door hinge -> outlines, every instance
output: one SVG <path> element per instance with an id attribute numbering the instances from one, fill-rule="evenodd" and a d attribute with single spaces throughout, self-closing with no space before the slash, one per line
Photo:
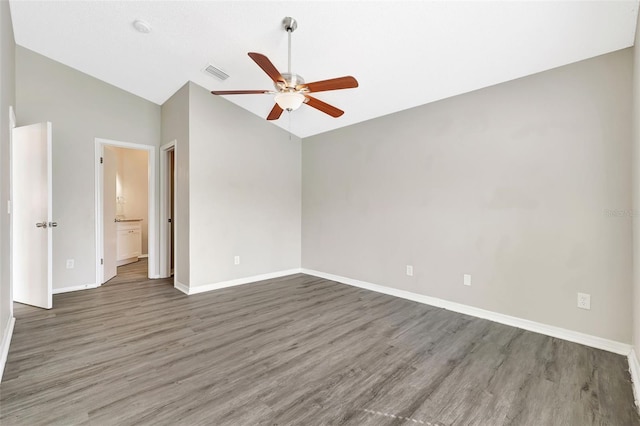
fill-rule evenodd
<path id="1" fill-rule="evenodd" d="M 101 258 L 100 263 L 102 266 L 104 264 L 104 260 L 105 259 Z"/>
<path id="2" fill-rule="evenodd" d="M 100 157 L 100 164 L 103 164 L 103 157 Z"/>
<path id="3" fill-rule="evenodd" d="M 172 223 L 172 219 L 170 217 L 168 220 L 168 223 Z"/>

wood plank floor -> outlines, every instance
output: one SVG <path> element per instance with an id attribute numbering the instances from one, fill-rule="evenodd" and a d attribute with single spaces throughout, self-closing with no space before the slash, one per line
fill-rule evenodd
<path id="1" fill-rule="evenodd" d="M 102 425 L 507 425 L 640 425 L 634 404 L 627 363 L 624 357 L 522 330 L 301 274 L 187 297 L 173 288 L 167 280 L 145 280 L 146 262 L 120 267 L 120 275 L 99 289 L 56 295 L 52 311 L 16 305 L 17 321 L 0 394 L 0 424 L 5 425 L 83 424 Z"/>

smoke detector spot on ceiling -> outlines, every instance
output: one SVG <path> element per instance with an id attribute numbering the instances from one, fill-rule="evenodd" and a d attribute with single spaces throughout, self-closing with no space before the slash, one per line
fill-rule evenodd
<path id="1" fill-rule="evenodd" d="M 230 76 L 228 74 L 223 71 L 219 68 L 211 64 L 208 64 L 202 71 L 222 81 L 226 80 Z"/>
<path id="2" fill-rule="evenodd" d="M 143 20 L 139 19 L 136 19 L 132 24 L 135 29 L 139 32 L 142 33 L 147 34 L 151 32 L 151 25 L 147 22 Z"/>

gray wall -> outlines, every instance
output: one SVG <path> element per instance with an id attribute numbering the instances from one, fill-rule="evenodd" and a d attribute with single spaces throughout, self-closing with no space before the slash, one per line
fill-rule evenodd
<path id="1" fill-rule="evenodd" d="M 189 198 L 189 98 L 189 82 L 182 87 L 175 94 L 162 105 L 162 145 L 176 141 L 175 153 L 175 171 L 177 182 L 174 202 L 177 216 L 173 218 L 176 227 L 177 239 L 174 243 L 175 262 L 174 271 L 175 279 L 183 285 L 188 286 L 190 282 L 189 217 L 190 213 Z"/>
<path id="2" fill-rule="evenodd" d="M 631 277 L 632 273 L 631 202 L 631 88 L 632 50 L 628 49 L 306 139 L 303 143 L 302 267 L 440 298 L 623 342 L 631 342 Z M 576 307 L 577 292 L 591 293 L 591 311 L 581 310 Z M 472 274 L 472 287 L 463 287 L 463 274 Z M 407 264 L 414 265 L 414 277 L 404 274 Z"/>
<path id="3" fill-rule="evenodd" d="M 636 356 L 640 355 L 640 261 L 638 261 L 640 254 L 640 114 L 640 16 L 639 14 L 636 31 L 635 43 L 633 49 L 633 100 L 632 129 L 633 151 L 632 159 L 633 221 L 633 256 L 634 260 L 633 269 L 633 292 L 632 296 L 633 304 L 633 344 L 636 352 Z"/>
<path id="4" fill-rule="evenodd" d="M 18 126 L 50 120 L 53 126 L 53 217 L 60 225 L 54 232 L 53 275 L 54 289 L 95 283 L 95 195 L 94 170 L 95 137 L 157 146 L 160 140 L 160 106 L 152 103 L 24 48 L 16 47 L 16 111 Z M 75 269 L 65 269 L 65 259 L 75 259 Z"/>
<path id="5" fill-rule="evenodd" d="M 14 55 L 15 45 L 9 7 L 8 1 L 2 0 L 0 4 L 0 343 L 2 341 L 6 327 L 12 315 L 11 286 L 10 288 L 9 263 L 10 256 L 9 249 L 9 217 L 6 208 L 9 197 L 9 149 L 10 141 L 9 106 L 15 105 L 15 66 Z"/>
<path id="6" fill-rule="evenodd" d="M 189 121 L 190 221 L 191 287 L 300 267 L 301 221 L 301 152 L 300 139 L 289 134 L 220 97 L 214 96 L 201 87 L 190 83 Z M 233 261 L 235 255 L 241 256 L 241 264 L 236 266 Z"/>

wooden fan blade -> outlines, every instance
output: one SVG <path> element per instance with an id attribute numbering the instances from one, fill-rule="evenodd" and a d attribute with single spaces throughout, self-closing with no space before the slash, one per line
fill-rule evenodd
<path id="1" fill-rule="evenodd" d="M 271 111 L 267 117 L 267 120 L 275 120 L 279 119 L 283 111 L 283 109 L 276 103 Z"/>
<path id="2" fill-rule="evenodd" d="M 212 91 L 211 93 L 215 95 L 226 95 L 245 94 L 267 94 L 273 92 L 269 90 L 233 90 L 231 91 Z"/>
<path id="3" fill-rule="evenodd" d="M 310 96 L 305 96 L 306 100 L 305 101 L 306 104 L 323 112 L 335 118 L 340 117 L 345 112 L 337 108 L 324 102 Z"/>
<path id="4" fill-rule="evenodd" d="M 301 90 L 306 88 L 310 93 L 325 91 L 345 89 L 358 87 L 358 82 L 354 77 L 350 76 L 347 76 L 326 80 L 303 84 L 297 86 L 295 90 Z"/>
<path id="5" fill-rule="evenodd" d="M 259 53 L 253 52 L 249 52 L 248 54 L 256 63 L 275 83 L 280 82 L 285 82 L 285 81 L 281 74 L 272 63 L 266 56 Z"/>

